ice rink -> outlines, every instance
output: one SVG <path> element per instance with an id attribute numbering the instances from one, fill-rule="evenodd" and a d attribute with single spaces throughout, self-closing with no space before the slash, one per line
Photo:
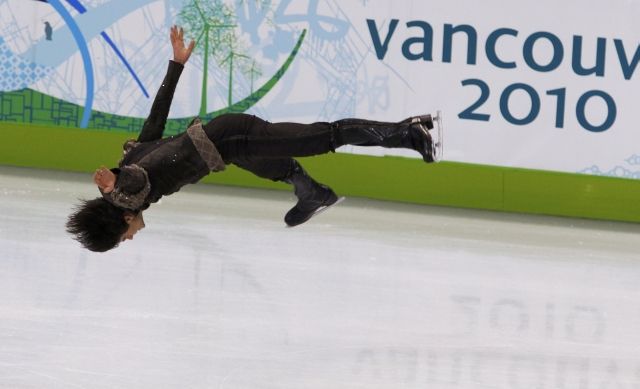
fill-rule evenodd
<path id="1" fill-rule="evenodd" d="M 0 388 L 325 388 L 469 388 L 640 389 L 640 225 L 409 205 L 352 198 L 298 228 L 284 228 L 283 215 L 294 203 L 293 193 L 203 185 L 191 186 L 163 200 L 144 213 L 147 228 L 112 252 L 97 254 L 85 251 L 63 231 L 66 218 L 77 198 L 96 197 L 90 175 L 4 167 L 0 172 Z"/>

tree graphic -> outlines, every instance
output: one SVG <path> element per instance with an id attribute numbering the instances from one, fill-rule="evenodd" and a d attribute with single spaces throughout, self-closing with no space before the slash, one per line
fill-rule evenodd
<path id="1" fill-rule="evenodd" d="M 229 48 L 228 55 L 220 62 L 220 66 L 221 65 L 228 62 L 229 66 L 229 73 L 228 88 L 229 86 L 228 95 L 228 106 L 232 105 L 233 101 L 232 100 L 233 72 L 234 58 L 240 58 L 249 59 L 251 58 L 241 53 L 236 51 L 234 46 L 234 42 L 229 42 Z"/>
<path id="2" fill-rule="evenodd" d="M 252 94 L 254 91 L 254 82 L 255 78 L 260 76 L 263 74 L 262 73 L 256 65 L 256 64 L 255 60 L 252 60 L 251 66 L 247 71 L 246 73 L 248 73 L 250 80 L 250 89 Z"/>
<path id="3" fill-rule="evenodd" d="M 192 0 L 185 5 L 178 14 L 178 22 L 190 32 L 202 31 L 196 39 L 197 44 L 194 52 L 203 57 L 203 69 L 201 99 L 199 115 L 205 117 L 207 107 L 207 87 L 210 56 L 219 66 L 229 61 L 229 83 L 228 104 L 232 104 L 233 70 L 240 65 L 242 71 L 244 72 L 245 64 L 234 60 L 234 58 L 249 59 L 240 37 L 236 32 L 237 18 L 232 8 L 221 0 L 206 1 L 202 0 Z M 254 73 L 260 72 L 257 68 Z"/>

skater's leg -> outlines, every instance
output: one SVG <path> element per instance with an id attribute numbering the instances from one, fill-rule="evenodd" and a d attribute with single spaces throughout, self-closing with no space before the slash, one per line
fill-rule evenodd
<path id="1" fill-rule="evenodd" d="M 287 212 L 284 219 L 286 224 L 290 226 L 295 226 L 303 223 L 315 214 L 320 209 L 333 205 L 338 199 L 335 193 L 327 186 L 317 182 L 307 174 L 299 163 L 295 160 L 291 158 L 271 158 L 263 159 L 247 157 L 235 159 L 231 162 L 241 168 L 251 172 L 259 177 L 285 182 L 294 186 L 294 192 L 298 199 L 297 204 Z"/>
<path id="2" fill-rule="evenodd" d="M 205 131 L 225 160 L 231 160 L 247 156 L 263 158 L 277 158 L 300 157 L 324 154 L 335 150 L 333 131 L 330 123 L 321 122 L 309 124 L 293 123 L 288 122 L 270 123 L 252 115 L 238 114 L 228 114 L 214 119 L 204 126 Z"/>
<path id="3" fill-rule="evenodd" d="M 434 162 L 436 151 L 429 130 L 433 128 L 433 121 L 430 114 L 406 119 L 398 123 L 374 121 L 359 119 L 344 119 L 331 123 L 336 130 L 334 135 L 337 147 L 348 144 L 362 146 L 380 146 L 388 148 L 406 148 L 418 151 L 422 155 L 424 162 Z"/>
<path id="4" fill-rule="evenodd" d="M 205 130 L 225 160 L 229 160 L 244 156 L 267 158 L 298 157 L 322 154 L 332 151 L 343 145 L 379 146 L 394 148 L 408 148 L 418 151 L 426 162 L 433 162 L 435 150 L 428 130 L 433 127 L 433 123 L 428 115 L 408 119 L 398 123 L 373 121 L 360 119 L 345 119 L 330 123 L 322 122 L 307 124 L 283 122 L 279 123 L 270 123 L 254 116 L 239 114 L 220 116 L 205 125 Z"/>
<path id="5" fill-rule="evenodd" d="M 292 169 L 284 181 L 294 186 L 294 192 L 298 199 L 297 204 L 287 212 L 284 219 L 287 225 L 292 227 L 303 223 L 320 210 L 336 203 L 339 199 L 331 188 L 316 181 L 308 174 L 296 160 L 292 159 Z"/>
<path id="6" fill-rule="evenodd" d="M 274 181 L 285 181 L 293 169 L 293 158 L 269 158 L 239 157 L 231 160 L 229 162 L 245 170 L 250 172 L 259 177 Z"/>

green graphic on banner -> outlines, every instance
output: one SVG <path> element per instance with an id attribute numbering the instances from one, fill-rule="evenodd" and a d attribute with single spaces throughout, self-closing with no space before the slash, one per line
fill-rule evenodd
<path id="1" fill-rule="evenodd" d="M 72 127 L 80 127 L 84 107 L 39 92 L 28 88 L 19 90 L 7 92 L 0 92 L 0 121 L 15 122 Z M 217 111 L 210 112 L 200 116 L 205 121 L 225 113 L 235 113 L 244 112 L 253 106 L 273 88 L 284 75 L 295 58 L 304 40 L 307 31 L 303 30 L 295 46 L 284 63 L 272 77 L 259 88 L 243 99 Z M 91 115 L 88 127 L 95 129 L 131 132 L 138 132 L 142 126 L 145 118 L 123 116 L 94 110 Z M 169 135 L 182 132 L 191 121 L 192 117 L 168 119 L 165 134 Z"/>

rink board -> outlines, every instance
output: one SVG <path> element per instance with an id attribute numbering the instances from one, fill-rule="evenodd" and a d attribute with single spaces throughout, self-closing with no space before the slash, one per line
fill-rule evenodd
<path id="1" fill-rule="evenodd" d="M 320 181 L 331 186 L 341 195 L 423 204 L 576 217 L 634 222 L 640 222 L 640 181 L 608 177 L 450 162 L 428 165 L 417 159 L 398 157 L 379 157 L 341 153 L 302 159 L 307 170 Z M 0 164 L 7 165 L 90 172 L 100 165 L 113 165 L 119 158 L 122 143 L 136 134 L 7 123 L 0 124 Z M 290 190 L 287 185 L 258 178 L 231 165 L 225 172 L 208 176 L 202 182 L 217 184 Z"/>

